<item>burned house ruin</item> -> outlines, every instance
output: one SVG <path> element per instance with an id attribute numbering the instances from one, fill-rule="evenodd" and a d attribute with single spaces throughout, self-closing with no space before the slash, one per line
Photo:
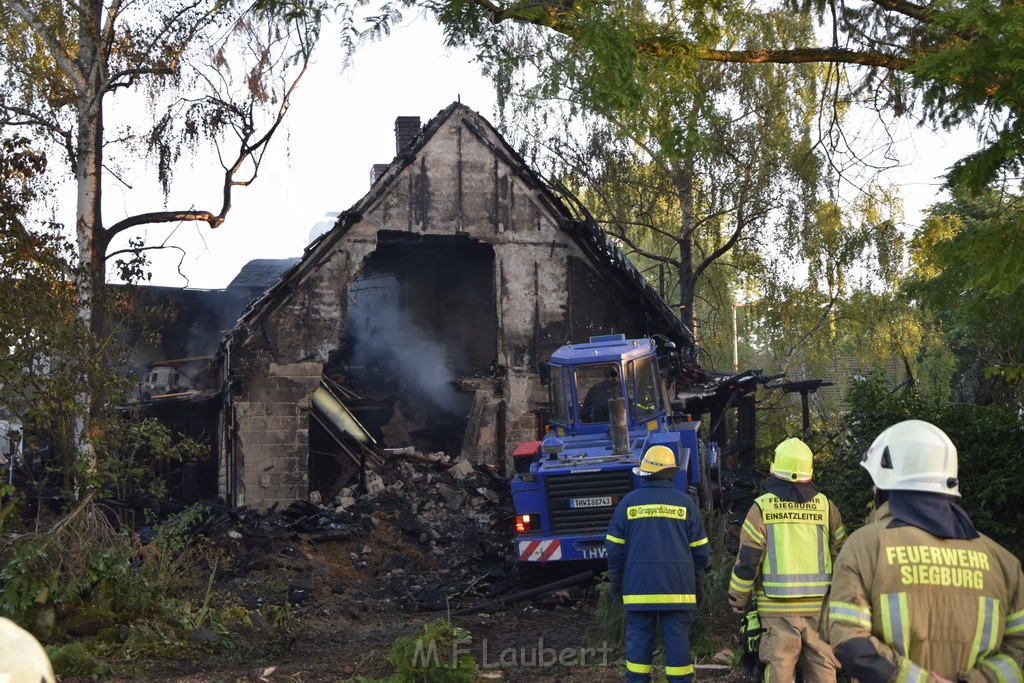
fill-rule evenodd
<path id="1" fill-rule="evenodd" d="M 302 259 L 248 309 L 220 347 L 219 493 L 231 504 L 259 507 L 306 498 L 314 490 L 330 497 L 378 449 L 411 446 L 421 453 L 439 452 L 500 470 L 518 442 L 537 438 L 543 427 L 546 391 L 540 384 L 537 365 L 561 344 L 612 331 L 638 337 L 661 333 L 683 347 L 688 340 L 676 316 L 591 219 L 545 184 L 485 118 L 455 102 L 421 128 L 418 118 L 400 117 L 396 124 L 396 156 L 390 164 L 374 166 L 370 191 L 307 248 Z"/>

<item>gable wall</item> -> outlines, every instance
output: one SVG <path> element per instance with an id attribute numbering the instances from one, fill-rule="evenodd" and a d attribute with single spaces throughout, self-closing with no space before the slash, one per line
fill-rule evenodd
<path id="1" fill-rule="evenodd" d="M 491 378 L 467 378 L 461 389 L 476 393 L 462 454 L 477 462 L 502 462 L 518 441 L 536 439 L 538 420 L 534 412 L 544 401 L 546 390 L 537 381 L 536 363 L 573 334 L 569 303 L 569 264 L 587 261 L 531 187 L 480 139 L 486 129 L 476 114 L 460 106 L 436 131 L 405 168 L 395 164 L 379 184 L 393 180 L 385 193 L 372 192 L 354 208 L 362 217 L 347 227 L 339 225 L 314 248 L 296 274 L 233 333 L 227 363 L 233 382 L 225 425 L 230 451 L 224 478 L 234 475 L 228 496 L 234 503 L 265 507 L 276 501 L 287 502 L 307 497 L 309 398 L 331 353 L 340 346 L 346 330 L 347 288 L 376 247 L 379 232 L 458 236 L 492 245 L 494 253 L 496 368 Z"/>

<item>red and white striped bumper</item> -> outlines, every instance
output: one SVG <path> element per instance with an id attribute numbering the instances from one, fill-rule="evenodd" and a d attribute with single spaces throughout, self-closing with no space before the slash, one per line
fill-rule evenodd
<path id="1" fill-rule="evenodd" d="M 519 560 L 524 561 L 536 562 L 555 561 L 562 559 L 562 553 L 561 540 L 553 540 L 517 541 Z"/>

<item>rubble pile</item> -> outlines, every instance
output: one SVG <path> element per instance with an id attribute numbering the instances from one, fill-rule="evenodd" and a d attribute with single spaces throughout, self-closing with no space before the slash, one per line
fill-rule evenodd
<path id="1" fill-rule="evenodd" d="M 264 511 L 212 507 L 201 530 L 230 552 L 233 559 L 221 574 L 220 586 L 236 593 L 249 609 L 270 603 L 320 601 L 337 594 L 356 601 L 390 602 L 410 612 L 453 609 L 509 591 L 513 584 L 510 504 L 506 479 L 465 460 L 452 461 L 441 454 L 424 455 L 402 452 L 392 454 L 376 469 L 365 473 L 365 494 L 358 484 L 344 489 L 330 501 L 323 501 L 315 491 L 310 500 Z"/>

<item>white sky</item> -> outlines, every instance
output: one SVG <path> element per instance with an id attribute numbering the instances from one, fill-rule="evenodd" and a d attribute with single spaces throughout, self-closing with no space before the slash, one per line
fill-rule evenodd
<path id="1" fill-rule="evenodd" d="M 316 63 L 303 78 L 281 130 L 277 132 L 257 179 L 249 188 L 235 188 L 231 209 L 224 224 L 213 231 L 204 223 L 151 227 L 146 234 L 148 244 L 160 243 L 173 228 L 173 241 L 187 251 L 181 266 L 187 280 L 178 275 L 179 252 L 150 252 L 154 285 L 223 288 L 250 259 L 300 257 L 316 224 L 334 221 L 325 214 L 347 210 L 369 190 L 372 164 L 391 162 L 395 155 L 394 123 L 397 116 L 419 116 L 424 124 L 456 99 L 493 121 L 495 97 L 490 81 L 482 76 L 470 52 L 445 49 L 440 28 L 418 15 L 407 14 L 402 25 L 383 41 L 359 48 L 350 69 L 341 74 L 341 55 L 334 36 L 324 35 Z M 219 209 L 222 170 L 211 157 L 208 163 L 185 164 L 177 173 L 169 208 Z M 105 220 L 108 225 L 131 213 L 161 209 L 164 201 L 155 190 L 143 190 L 153 170 L 145 169 L 128 190 L 108 179 L 104 190 Z M 140 193 L 147 197 L 148 205 L 136 203 Z"/>
<path id="2" fill-rule="evenodd" d="M 440 28 L 420 15 L 409 15 L 389 38 L 357 50 L 352 68 L 341 74 L 341 55 L 332 36 L 324 36 L 317 60 L 297 91 L 284 125 L 273 142 L 254 185 L 236 189 L 226 222 L 214 231 L 204 224 L 147 227 L 147 244 L 159 244 L 173 231 L 172 241 L 186 251 L 180 267 L 185 277 L 178 275 L 179 252 L 150 252 L 154 285 L 224 288 L 245 264 L 252 259 L 300 257 L 313 229 L 334 222 L 327 214 L 348 209 L 368 191 L 371 165 L 390 162 L 395 154 L 394 123 L 397 116 L 419 116 L 423 124 L 456 99 L 494 121 L 495 97 L 490 81 L 482 76 L 470 52 L 445 49 Z M 939 176 L 952 162 L 974 148 L 971 135 L 940 136 L 902 124 L 890 134 L 901 143 L 909 165 L 891 172 L 889 178 L 904 188 L 908 223 L 913 227 L 920 221 L 920 211 L 938 199 Z M 167 208 L 219 209 L 222 172 L 214 159 L 200 159 L 181 168 Z M 105 220 L 108 226 L 126 215 L 165 208 L 147 167 L 128 180 L 132 189 L 107 181 L 104 198 Z M 870 141 L 878 139 L 878 128 L 848 131 L 850 136 Z"/>

